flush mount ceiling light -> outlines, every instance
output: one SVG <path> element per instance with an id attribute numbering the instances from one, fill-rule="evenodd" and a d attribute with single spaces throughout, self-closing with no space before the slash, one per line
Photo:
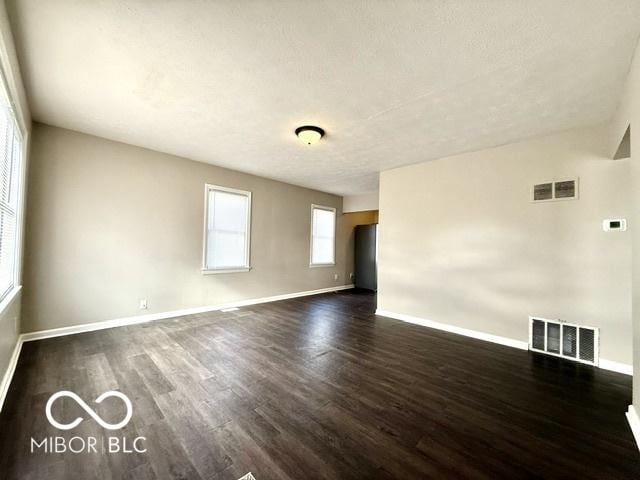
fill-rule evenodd
<path id="1" fill-rule="evenodd" d="M 296 129 L 295 133 L 300 140 L 309 145 L 317 143 L 324 135 L 325 132 L 322 128 L 314 126 L 301 126 Z"/>

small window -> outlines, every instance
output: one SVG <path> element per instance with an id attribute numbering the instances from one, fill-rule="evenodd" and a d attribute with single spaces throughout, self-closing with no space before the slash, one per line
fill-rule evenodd
<path id="1" fill-rule="evenodd" d="M 249 258 L 250 234 L 251 192 L 210 185 L 206 185 L 205 204 L 205 230 L 203 268 L 203 273 L 216 273 L 248 271 L 250 266 Z"/>
<path id="2" fill-rule="evenodd" d="M 335 265 L 335 234 L 336 212 L 336 208 L 312 205 L 311 232 L 311 243 L 310 266 Z"/>

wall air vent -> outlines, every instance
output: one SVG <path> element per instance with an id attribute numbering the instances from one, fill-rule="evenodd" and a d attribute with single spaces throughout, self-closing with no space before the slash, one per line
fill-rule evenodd
<path id="1" fill-rule="evenodd" d="M 529 334 L 529 349 L 533 351 L 561 357 L 579 362 L 598 366 L 599 328 L 589 327 L 536 317 L 530 317 Z"/>
<path id="2" fill-rule="evenodd" d="M 553 183 L 544 183 L 542 184 L 538 184 L 534 186 L 534 201 L 551 200 L 553 199 Z"/>
<path id="3" fill-rule="evenodd" d="M 578 178 L 573 179 L 535 184 L 532 189 L 532 202 L 540 202 L 562 200 L 570 200 L 578 198 Z"/>
<path id="4" fill-rule="evenodd" d="M 576 198 L 576 180 L 570 180 L 568 181 L 560 181 L 554 183 L 554 195 L 556 199 L 567 198 Z"/>

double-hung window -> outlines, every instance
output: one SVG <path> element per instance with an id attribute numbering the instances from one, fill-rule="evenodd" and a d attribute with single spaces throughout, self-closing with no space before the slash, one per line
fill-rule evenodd
<path id="1" fill-rule="evenodd" d="M 205 230 L 203 264 L 203 273 L 223 273 L 248 271 L 250 267 L 250 242 L 251 192 L 211 185 L 206 185 L 205 194 Z"/>
<path id="2" fill-rule="evenodd" d="M 316 266 L 335 265 L 335 237 L 336 209 L 334 208 L 316 205 L 312 205 L 311 212 L 311 233 L 310 266 Z"/>
<path id="3" fill-rule="evenodd" d="M 22 157 L 22 135 L 11 108 L 6 95 L 0 102 L 0 301 L 16 286 L 17 271 L 18 235 L 18 213 L 20 181 Z"/>

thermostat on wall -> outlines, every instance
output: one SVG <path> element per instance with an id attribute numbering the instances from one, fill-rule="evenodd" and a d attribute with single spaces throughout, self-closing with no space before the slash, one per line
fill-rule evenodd
<path id="1" fill-rule="evenodd" d="M 603 221 L 603 231 L 626 231 L 627 226 L 626 219 L 608 219 Z"/>

